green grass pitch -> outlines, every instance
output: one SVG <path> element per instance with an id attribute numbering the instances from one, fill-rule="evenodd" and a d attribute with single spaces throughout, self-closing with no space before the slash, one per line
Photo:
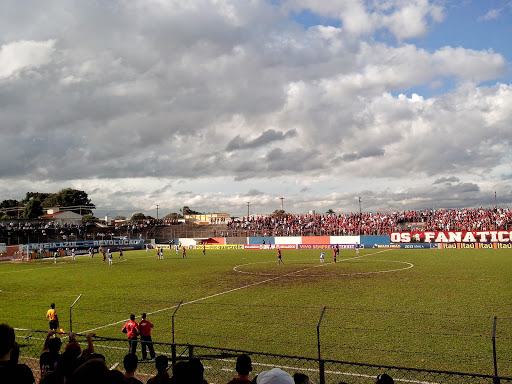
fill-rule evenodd
<path id="1" fill-rule="evenodd" d="M 17 328 L 47 330 L 48 324 L 45 315 L 50 303 L 55 302 L 63 330 L 70 331 L 70 308 L 78 296 L 82 295 L 72 310 L 72 330 L 81 334 L 92 330 L 101 336 L 124 338 L 120 330 L 130 314 L 148 313 L 148 319 L 154 323 L 153 340 L 172 342 L 172 316 L 175 311 L 175 342 L 300 356 L 317 357 L 317 327 L 322 311 L 326 307 L 320 326 L 321 358 L 390 365 L 489 374 L 493 373 L 492 333 L 494 316 L 498 317 L 496 341 L 500 376 L 512 376 L 512 253 L 508 250 L 389 250 L 365 249 L 357 256 L 354 250 L 342 250 L 339 262 L 332 264 L 332 251 L 326 251 L 326 261 L 321 265 L 318 250 L 282 250 L 284 265 L 276 265 L 276 250 L 208 250 L 204 257 L 201 250 L 189 250 L 187 260 L 166 249 L 163 260 L 157 260 L 155 250 L 125 252 L 125 261 L 120 261 L 114 252 L 114 266 L 103 264 L 100 256 L 59 259 L 57 265 L 50 260 L 0 264 L 0 321 Z"/>

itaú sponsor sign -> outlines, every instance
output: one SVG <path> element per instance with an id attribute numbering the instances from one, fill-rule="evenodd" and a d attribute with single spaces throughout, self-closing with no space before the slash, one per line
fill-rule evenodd
<path id="1" fill-rule="evenodd" d="M 393 243 L 428 242 L 443 243 L 487 243 L 491 242 L 500 243 L 505 243 L 512 242 L 512 231 L 424 231 L 422 232 L 394 232 L 390 233 L 390 241 Z"/>

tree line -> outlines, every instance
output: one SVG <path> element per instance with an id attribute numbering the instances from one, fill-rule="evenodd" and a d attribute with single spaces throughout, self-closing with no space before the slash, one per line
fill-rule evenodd
<path id="1" fill-rule="evenodd" d="M 0 219 L 5 220 L 16 218 L 35 219 L 44 214 L 44 210 L 53 207 L 65 208 L 69 211 L 84 215 L 92 215 L 92 210 L 96 208 L 89 198 L 87 193 L 83 191 L 70 188 L 65 188 L 56 193 L 27 192 L 24 199 L 20 200 L 7 199 L 0 202 Z"/>

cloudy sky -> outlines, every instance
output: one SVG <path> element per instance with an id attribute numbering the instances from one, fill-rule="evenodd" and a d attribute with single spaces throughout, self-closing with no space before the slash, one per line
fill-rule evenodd
<path id="1" fill-rule="evenodd" d="M 266 214 L 280 208 L 282 196 L 285 212 L 359 212 L 359 196 L 363 211 L 494 206 L 496 193 L 498 206 L 512 206 L 512 0 L 449 0 L 67 0 L 1 0 L 0 11 L 0 199 L 22 199 L 27 191 L 55 192 L 68 187 L 85 190 L 97 208 L 96 215 L 130 215 L 137 212 L 162 216 L 186 206 L 201 212 L 225 212 L 236 215 L 250 214 Z"/>

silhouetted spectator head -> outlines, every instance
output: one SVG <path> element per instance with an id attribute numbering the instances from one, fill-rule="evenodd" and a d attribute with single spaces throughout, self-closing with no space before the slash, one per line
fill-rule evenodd
<path id="1" fill-rule="evenodd" d="M 155 362 L 155 366 L 158 372 L 163 372 L 167 370 L 168 366 L 168 357 L 164 355 L 160 355 L 156 357 Z"/>
<path id="2" fill-rule="evenodd" d="M 62 345 L 62 342 L 60 338 L 56 337 L 55 337 L 48 340 L 48 344 L 47 344 L 49 352 L 54 353 L 58 353 Z"/>
<path id="3" fill-rule="evenodd" d="M 272 370 L 266 371 L 261 372 L 257 377 L 256 382 L 258 384 L 295 384 L 292 376 L 288 373 L 278 368 L 273 368 Z"/>
<path id="4" fill-rule="evenodd" d="M 204 368 L 199 358 L 193 358 L 191 359 L 190 359 L 188 364 L 189 366 L 189 370 L 190 374 L 191 382 L 195 383 L 199 383 L 203 382 L 204 378 Z"/>
<path id="5" fill-rule="evenodd" d="M 189 371 L 190 371 L 188 362 L 186 361 L 179 361 L 174 365 L 173 370 L 173 375 L 172 377 L 173 383 L 180 384 L 184 384 L 189 383 Z"/>
<path id="6" fill-rule="evenodd" d="M 13 328 L 6 324 L 0 324 L 0 358 L 1 358 L 8 354 L 14 346 L 15 340 L 15 334 Z"/>
<path id="7" fill-rule="evenodd" d="M 388 374 L 384 373 L 377 376 L 376 383 L 377 384 L 394 384 L 394 381 Z"/>
<path id="8" fill-rule="evenodd" d="M 136 370 L 138 362 L 137 356 L 133 354 L 126 354 L 123 360 L 123 365 L 127 373 L 132 373 Z"/>
<path id="9" fill-rule="evenodd" d="M 130 320 L 134 321 L 135 319 L 135 315 L 134 314 L 130 314 Z"/>
<path id="10" fill-rule="evenodd" d="M 238 356 L 236 364 L 236 371 L 241 375 L 248 375 L 252 370 L 252 364 L 251 359 L 248 355 L 244 354 L 242 354 Z"/>
<path id="11" fill-rule="evenodd" d="M 310 382 L 309 378 L 306 374 L 300 373 L 295 373 L 293 376 L 293 377 L 295 384 L 310 384 Z"/>
<path id="12" fill-rule="evenodd" d="M 71 376 L 70 384 L 88 384 L 92 383 L 99 384 L 105 384 L 109 383 L 110 378 L 108 373 L 110 372 L 106 366 L 104 361 L 100 359 L 91 359 L 86 362 L 80 366 L 75 370 Z"/>

